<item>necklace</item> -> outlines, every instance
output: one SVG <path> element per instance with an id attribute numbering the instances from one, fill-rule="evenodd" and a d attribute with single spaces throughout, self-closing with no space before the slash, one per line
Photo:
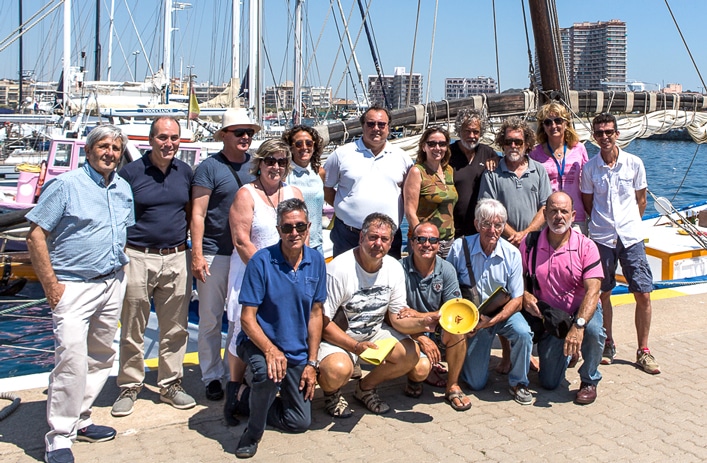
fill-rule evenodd
<path id="1" fill-rule="evenodd" d="M 260 178 L 258 178 L 258 180 L 265 195 L 268 202 L 273 209 L 277 209 L 275 205 L 270 198 L 270 196 L 267 192 Z M 278 196 L 277 203 L 279 204 L 281 197 L 281 182 L 278 182 L 278 186 L 277 190 Z"/>

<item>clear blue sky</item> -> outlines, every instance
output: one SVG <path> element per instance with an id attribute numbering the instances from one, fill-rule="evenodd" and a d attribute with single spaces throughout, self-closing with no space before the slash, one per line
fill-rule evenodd
<path id="1" fill-rule="evenodd" d="M 560 27 L 569 27 L 575 22 L 620 19 L 628 24 L 628 79 L 660 84 L 681 83 L 684 89 L 701 90 L 701 83 L 672 21 L 664 0 L 556 0 Z M 488 0 L 439 0 L 433 55 L 430 59 L 436 2 L 425 0 L 421 4 L 414 71 L 422 74 L 425 91 L 431 81 L 431 101 L 443 98 L 444 77 L 473 77 L 481 75 L 497 78 L 494 45 L 492 2 Z M 193 65 L 199 81 L 224 82 L 230 75 L 230 2 L 223 0 L 191 0 L 192 8 L 176 13 L 173 74 L 179 75 L 180 56 L 185 74 L 187 65 Z M 132 51 L 140 49 L 133 27 L 128 21 L 127 7 L 132 11 L 146 51 L 155 68 L 159 66 L 162 40 L 159 0 L 116 0 L 116 31 L 120 38 L 114 41 L 113 80 L 130 80 L 134 64 Z M 396 65 L 410 69 L 418 2 L 411 0 L 373 0 L 370 13 L 383 72 L 390 75 Z M 307 76 L 307 85 L 339 87 L 337 96 L 354 95 L 342 82 L 344 57 L 337 55 L 338 39 L 328 0 L 308 0 L 305 4 L 306 29 L 309 43 L 305 48 L 308 60 L 318 40 L 316 57 Z M 499 42 L 500 89 L 528 87 L 528 60 L 521 0 L 496 0 L 496 8 Z M 292 26 L 288 20 L 293 8 L 293 0 L 265 0 L 264 38 L 269 58 L 269 67 L 265 72 L 266 85 L 292 79 Z M 24 69 L 33 69 L 40 80 L 56 80 L 61 72 L 61 8 L 25 36 Z M 670 4 L 698 65 L 707 79 L 707 47 L 703 47 L 707 1 L 670 0 Z M 80 48 L 87 51 L 89 69 L 93 69 L 94 0 L 74 0 L 75 48 L 72 60 L 75 65 Z M 17 0 L 1 0 L 0 39 L 4 39 L 16 26 L 18 18 Z M 0 54 L 0 77 L 17 78 L 18 51 L 15 43 Z M 365 34 L 361 32 L 356 49 L 364 79 L 375 71 Z M 360 14 L 353 0 L 341 0 L 346 16 L 354 5 L 349 24 L 353 42 L 360 31 Z M 102 14 L 103 79 L 105 75 L 108 43 L 107 30 L 109 0 L 102 0 L 104 7 Z M 24 0 L 24 17 L 28 18 L 49 0 Z M 142 78 L 146 72 L 145 52 L 138 55 L 138 75 Z M 528 27 L 531 19 L 525 1 Z"/>

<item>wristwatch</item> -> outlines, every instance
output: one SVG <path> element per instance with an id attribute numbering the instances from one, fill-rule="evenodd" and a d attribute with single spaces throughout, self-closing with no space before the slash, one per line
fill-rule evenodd
<path id="1" fill-rule="evenodd" d="M 578 328 L 584 328 L 586 324 L 586 320 L 584 318 L 580 317 L 576 319 L 574 323 L 577 327 Z"/>
<path id="2" fill-rule="evenodd" d="M 312 360 L 308 360 L 306 364 L 307 365 L 313 367 L 318 374 L 319 371 L 319 363 L 316 361 Z"/>

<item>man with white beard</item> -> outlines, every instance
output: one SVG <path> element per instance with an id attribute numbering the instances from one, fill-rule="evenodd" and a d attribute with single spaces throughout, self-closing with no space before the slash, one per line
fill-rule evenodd
<path id="1" fill-rule="evenodd" d="M 460 139 L 450 145 L 451 156 L 448 163 L 453 168 L 454 184 L 458 194 L 458 199 L 453 212 L 456 238 L 467 235 L 479 233 L 474 224 L 474 213 L 478 198 L 481 179 L 487 167 L 492 170 L 497 166 L 499 157 L 491 147 L 479 142 L 485 131 L 487 123 L 481 112 L 476 109 L 464 109 L 459 111 L 455 123 L 455 132 Z"/>
<path id="2" fill-rule="evenodd" d="M 598 249 L 593 241 L 571 228 L 575 215 L 571 197 L 561 190 L 550 195 L 543 214 L 547 225 L 543 231 L 528 236 L 520 248 L 523 259 L 524 274 L 528 276 L 522 305 L 529 314 L 539 317 L 546 315 L 541 308 L 549 306 L 572 317 L 573 322 L 564 339 L 548 331 L 542 334 L 538 343 L 538 352 L 540 360 L 539 378 L 543 387 L 551 390 L 556 388 L 564 377 L 570 356 L 581 353 L 583 362 L 579 369 L 581 383 L 574 402 L 585 405 L 594 402 L 597 396 L 596 387 L 602 376 L 598 370 L 606 337 L 599 295 L 603 272 Z"/>

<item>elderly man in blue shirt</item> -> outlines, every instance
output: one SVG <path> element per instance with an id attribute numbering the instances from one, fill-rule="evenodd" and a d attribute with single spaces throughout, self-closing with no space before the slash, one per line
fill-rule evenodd
<path id="1" fill-rule="evenodd" d="M 133 196 L 129 184 L 115 173 L 128 139 L 117 127 L 106 125 L 92 129 L 86 140 L 86 162 L 83 167 L 61 175 L 46 185 L 36 207 L 26 215 L 31 224 L 27 242 L 35 271 L 43 287 L 52 311 L 55 340 L 55 366 L 50 376 L 47 400 L 47 419 L 50 429 L 45 438 L 46 449 L 45 460 L 50 463 L 68 463 L 74 461 L 71 447 L 74 441 L 100 442 L 114 439 L 116 432 L 113 428 L 92 424 L 91 407 L 107 380 L 115 355 L 112 344 L 118 324 L 126 283 L 123 267 L 129 262 L 124 250 L 127 227 L 134 224 Z"/>
<path id="2" fill-rule="evenodd" d="M 461 378 L 474 390 L 484 389 L 488 379 L 488 369 L 493 338 L 497 334 L 507 338 L 511 345 L 511 361 L 512 367 L 509 373 L 509 391 L 516 401 L 523 405 L 530 405 L 534 399 L 528 388 L 529 381 L 527 376 L 532 348 L 532 333 L 525 319 L 520 313 L 524 291 L 524 284 L 522 276 L 522 258 L 517 248 L 501 237 L 507 218 L 506 210 L 499 201 L 491 199 L 483 199 L 478 202 L 475 212 L 475 225 L 480 234 L 459 238 L 454 242 L 447 258 L 454 266 L 457 272 L 460 285 L 471 286 L 472 292 L 478 294 L 478 300 L 474 301 L 477 305 L 491 296 L 497 288 L 502 287 L 510 294 L 510 299 L 499 312 L 488 316 L 481 314 L 478 325 L 468 336 L 466 359 L 463 366 Z M 470 279 L 469 268 L 473 272 Z"/>
<path id="3" fill-rule="evenodd" d="M 252 387 L 242 394 L 241 401 L 248 399 L 249 417 L 247 427 L 240 438 L 235 454 L 237 458 L 249 458 L 254 456 L 267 424 L 287 432 L 297 433 L 306 431 L 311 422 L 311 401 L 314 396 L 318 370 L 317 356 L 322 333 L 323 304 L 326 299 L 326 270 L 323 256 L 305 245 L 310 226 L 307 208 L 302 200 L 294 198 L 280 202 L 277 209 L 277 226 L 281 241 L 255 253 L 247 265 L 239 298 L 243 308 L 241 317 L 242 331 L 238 339 L 238 355 L 251 366 L 253 374 Z"/>

